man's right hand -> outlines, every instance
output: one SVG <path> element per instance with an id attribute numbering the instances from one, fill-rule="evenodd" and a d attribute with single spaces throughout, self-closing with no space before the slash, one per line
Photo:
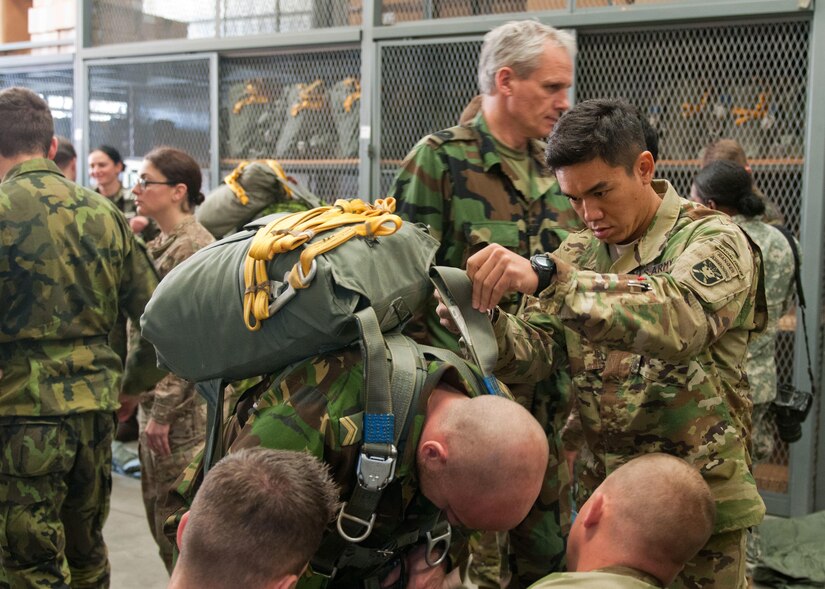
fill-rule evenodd
<path id="1" fill-rule="evenodd" d="M 491 244 L 469 258 L 466 265 L 467 273 L 473 284 L 473 299 L 472 304 L 475 309 L 486 312 L 494 308 L 505 294 L 512 292 L 520 292 L 524 294 L 533 294 L 538 286 L 538 277 L 528 259 L 497 244 Z"/>

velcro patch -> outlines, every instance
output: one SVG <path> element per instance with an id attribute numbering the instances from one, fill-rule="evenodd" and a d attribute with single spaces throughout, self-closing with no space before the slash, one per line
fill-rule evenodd
<path id="1" fill-rule="evenodd" d="M 731 279 L 733 275 L 729 266 L 723 263 L 720 264 L 716 257 L 712 257 L 704 260 L 694 265 L 691 270 L 691 274 L 694 279 L 701 284 L 707 286 L 711 286 Z"/>

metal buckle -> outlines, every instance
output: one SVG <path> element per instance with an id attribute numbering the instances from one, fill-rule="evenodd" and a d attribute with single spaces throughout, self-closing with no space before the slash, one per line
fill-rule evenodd
<path id="1" fill-rule="evenodd" d="M 284 273 L 283 282 L 271 281 L 273 296 L 273 301 L 269 306 L 268 310 L 270 318 L 275 314 L 295 296 L 297 292 L 289 281 L 290 270 Z M 297 270 L 300 282 L 304 286 L 308 285 L 314 278 L 317 272 L 317 264 L 315 259 L 313 259 L 309 273 L 304 276 L 300 262 L 296 263 Z"/>
<path id="2" fill-rule="evenodd" d="M 342 506 L 338 516 L 336 526 L 341 537 L 350 542 L 355 543 L 361 542 L 370 535 L 377 515 L 373 513 L 369 521 L 364 520 L 346 513 L 345 509 L 348 503 L 344 503 Z M 343 528 L 342 522 L 344 519 L 353 522 L 366 528 L 366 530 L 361 536 L 351 536 L 346 533 Z"/>
<path id="3" fill-rule="evenodd" d="M 451 526 L 447 521 L 446 525 L 447 527 L 445 532 L 434 538 L 431 530 L 426 533 L 427 542 L 427 546 L 425 554 L 425 561 L 429 567 L 434 567 L 440 565 L 447 557 L 451 543 Z M 443 551 L 436 560 L 431 560 L 430 556 L 442 542 L 444 545 Z"/>
<path id="4" fill-rule="evenodd" d="M 389 456 L 371 456 L 362 451 L 359 457 L 357 469 L 357 473 L 360 486 L 369 491 L 380 491 L 386 487 L 394 478 L 396 463 L 397 451 L 394 445 L 389 444 Z"/>

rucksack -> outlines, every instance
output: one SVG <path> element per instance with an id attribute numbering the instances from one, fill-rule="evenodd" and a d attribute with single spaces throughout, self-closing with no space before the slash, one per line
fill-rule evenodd
<path id="1" fill-rule="evenodd" d="M 293 212 L 322 206 L 322 200 L 302 186 L 293 178 L 286 175 L 278 161 L 271 160 L 243 161 L 224 179 L 224 183 L 208 194 L 203 203 L 196 209 L 196 218 L 204 227 L 218 239 L 237 231 L 258 217 L 264 216 L 266 212 Z M 279 210 L 271 210 L 274 205 Z"/>

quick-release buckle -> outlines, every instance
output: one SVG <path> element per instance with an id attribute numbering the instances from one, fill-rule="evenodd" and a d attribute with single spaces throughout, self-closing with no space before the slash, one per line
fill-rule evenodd
<path id="1" fill-rule="evenodd" d="M 374 455 L 370 455 L 362 451 L 359 456 L 359 460 L 357 468 L 357 475 L 360 486 L 369 491 L 375 492 L 383 490 L 394 478 L 396 465 L 397 451 L 395 445 L 389 444 L 389 452 L 387 456 Z"/>
<path id="2" fill-rule="evenodd" d="M 341 537 L 350 542 L 355 543 L 363 541 L 370 535 L 373 528 L 376 517 L 375 513 L 372 514 L 369 521 L 356 517 L 345 512 L 346 502 L 342 506 L 337 519 L 336 526 Z M 355 523 L 363 527 L 365 531 L 361 535 L 351 536 L 343 529 L 343 519 Z"/>
<path id="3" fill-rule="evenodd" d="M 270 318 L 274 315 L 296 295 L 296 290 L 289 281 L 290 271 L 285 272 L 282 282 L 271 281 L 272 302 L 269 306 L 268 310 Z M 300 282 L 303 286 L 307 286 L 314 278 L 317 272 L 317 262 L 313 258 L 309 273 L 305 276 L 299 261 L 296 265 L 297 271 Z"/>
<path id="4" fill-rule="evenodd" d="M 432 529 L 426 533 L 427 545 L 425 553 L 425 561 L 429 567 L 435 567 L 442 563 L 447 557 L 451 543 L 451 525 L 446 521 L 446 531 L 437 536 L 432 537 Z M 431 560 L 431 555 L 443 543 L 443 550 L 435 560 Z"/>

